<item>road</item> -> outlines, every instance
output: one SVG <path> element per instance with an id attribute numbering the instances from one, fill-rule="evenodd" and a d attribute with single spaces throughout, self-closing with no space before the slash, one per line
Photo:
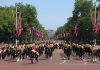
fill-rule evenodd
<path id="1" fill-rule="evenodd" d="M 13 62 L 10 61 L 0 60 L 0 70 L 100 70 L 100 62 L 95 63 L 84 60 L 80 60 L 76 58 L 78 57 L 71 57 L 71 59 L 69 60 L 66 59 L 64 55 L 62 50 L 57 49 L 57 50 L 54 51 L 53 56 L 53 57 L 49 59 L 45 59 L 44 55 L 43 54 L 40 58 L 39 56 L 39 62 L 37 63 L 31 64 L 29 59 L 25 59 L 22 61 L 17 62 L 13 61 Z"/>

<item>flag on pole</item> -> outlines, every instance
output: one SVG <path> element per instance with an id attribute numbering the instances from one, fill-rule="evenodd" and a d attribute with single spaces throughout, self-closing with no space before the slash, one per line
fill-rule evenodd
<path id="1" fill-rule="evenodd" d="M 63 33 L 63 37 L 65 38 L 65 33 Z"/>
<path id="2" fill-rule="evenodd" d="M 97 22 L 95 24 L 95 19 L 92 15 L 91 17 L 91 20 L 94 32 L 95 33 L 97 33 L 100 29 L 100 12 L 98 12 L 97 18 Z"/>
<path id="3" fill-rule="evenodd" d="M 97 28 L 99 32 L 100 30 L 100 10 L 98 13 L 97 24 Z"/>
<path id="4" fill-rule="evenodd" d="M 37 29 L 34 29 L 34 34 L 36 37 L 37 33 Z"/>
<path id="5" fill-rule="evenodd" d="M 33 36 L 33 28 L 31 27 L 28 29 L 30 37 L 32 34 Z"/>
<path id="6" fill-rule="evenodd" d="M 18 36 L 21 35 L 22 31 L 22 16 L 20 15 L 19 23 L 17 31 L 17 34 Z"/>
<path id="7" fill-rule="evenodd" d="M 97 30 L 95 20 L 93 16 L 91 16 L 91 19 L 93 30 L 96 34 Z"/>
<path id="8" fill-rule="evenodd" d="M 34 34 L 35 36 L 39 36 L 39 30 L 38 29 L 34 29 Z"/>
<path id="9" fill-rule="evenodd" d="M 74 31 L 76 37 L 78 34 L 78 24 L 76 24 L 74 28 Z"/>

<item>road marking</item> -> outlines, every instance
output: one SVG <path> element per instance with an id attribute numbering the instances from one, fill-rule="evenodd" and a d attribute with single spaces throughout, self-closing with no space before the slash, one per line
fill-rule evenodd
<path id="1" fill-rule="evenodd" d="M 58 64 L 64 64 L 66 61 L 64 57 L 63 56 L 64 61 Z"/>
<path id="2" fill-rule="evenodd" d="M 51 57 L 50 59 L 52 60 L 54 58 Z"/>
<path id="3" fill-rule="evenodd" d="M 87 63 L 86 59 L 82 60 L 84 61 L 84 65 L 88 64 Z"/>

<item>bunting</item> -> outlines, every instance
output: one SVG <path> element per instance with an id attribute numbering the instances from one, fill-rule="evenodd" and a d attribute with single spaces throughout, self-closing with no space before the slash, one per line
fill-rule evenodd
<path id="1" fill-rule="evenodd" d="M 38 29 L 34 29 L 34 32 L 33 32 L 35 36 L 39 37 L 43 37 L 43 32 L 42 32 Z"/>

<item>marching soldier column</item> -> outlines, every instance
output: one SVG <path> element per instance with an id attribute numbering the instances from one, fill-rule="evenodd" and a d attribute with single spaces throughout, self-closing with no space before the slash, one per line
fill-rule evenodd
<path id="1" fill-rule="evenodd" d="M 0 59 L 2 60 L 6 60 L 6 59 L 11 61 L 16 60 L 16 62 L 21 61 L 24 59 L 30 59 L 32 64 L 36 62 L 38 62 L 38 58 L 43 55 L 45 55 L 45 57 L 46 59 L 53 58 L 51 57 L 56 55 L 53 55 L 54 50 L 57 49 L 62 49 L 62 50 L 66 57 L 66 59 L 70 60 L 72 58 L 70 57 L 75 57 L 76 59 L 76 57 L 80 59 L 81 60 L 85 60 L 83 59 L 89 60 L 95 62 L 96 62 L 100 61 L 100 45 L 96 45 L 84 44 L 77 44 L 73 43 L 71 44 L 70 42 L 70 44 L 66 42 L 62 41 L 37 41 L 36 43 L 24 44 L 19 44 L 18 46 L 11 44 L 8 45 L 4 47 L 0 48 Z"/>

